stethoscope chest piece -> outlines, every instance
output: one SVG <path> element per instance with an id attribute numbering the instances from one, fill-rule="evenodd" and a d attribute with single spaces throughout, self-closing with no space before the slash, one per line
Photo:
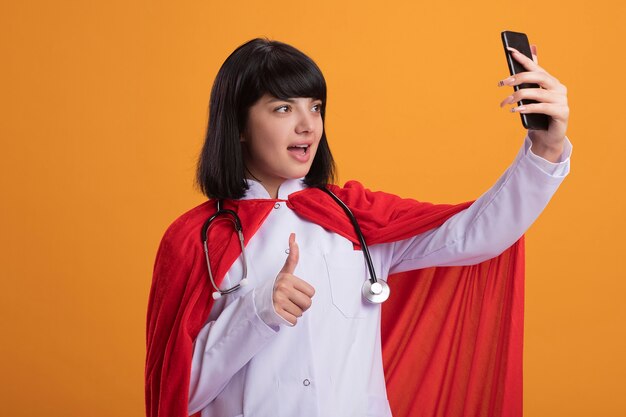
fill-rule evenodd
<path id="1" fill-rule="evenodd" d="M 387 300 L 390 294 L 390 290 L 389 286 L 386 281 L 377 278 L 377 281 L 373 283 L 369 280 L 365 281 L 362 287 L 362 294 L 365 300 L 369 302 L 374 304 L 378 304 L 382 303 Z"/>

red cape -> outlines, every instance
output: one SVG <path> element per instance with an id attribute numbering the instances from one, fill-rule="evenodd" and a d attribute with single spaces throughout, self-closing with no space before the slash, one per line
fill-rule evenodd
<path id="1" fill-rule="evenodd" d="M 383 357 L 388 396 L 394 417 L 415 416 L 522 416 L 522 364 L 524 257 L 523 238 L 499 256 L 477 265 L 458 267 L 437 267 L 406 272 L 389 277 L 391 296 L 382 308 L 382 333 Z M 187 417 L 189 382 L 193 342 L 209 315 L 213 302 L 200 236 L 200 229 L 205 220 L 215 212 L 215 201 L 207 201 L 178 218 L 166 231 L 157 254 L 147 316 L 146 409 L 148 417 Z M 400 240 L 425 232 L 442 224 L 451 216 L 469 206 L 470 202 L 457 205 L 433 205 L 364 189 L 358 182 L 348 182 L 343 189 L 334 185 L 329 187 L 351 208 L 369 245 Z M 301 216 L 349 239 L 358 247 L 358 240 L 349 219 L 340 207 L 319 189 L 310 188 L 289 195 L 287 205 Z M 241 252 L 230 222 L 216 222 L 212 232 L 231 237 L 228 241 L 210 240 L 209 249 L 217 285 Z M 235 210 L 241 218 L 246 245 L 271 211 L 276 200 L 236 200 L 225 202 L 225 207 Z"/>

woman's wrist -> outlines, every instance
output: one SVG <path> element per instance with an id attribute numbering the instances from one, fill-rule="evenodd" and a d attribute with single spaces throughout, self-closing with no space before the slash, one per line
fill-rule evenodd
<path id="1" fill-rule="evenodd" d="M 554 163 L 559 162 L 564 150 L 565 141 L 565 137 L 562 139 L 554 143 L 546 143 L 543 141 L 538 140 L 534 138 L 532 132 L 528 133 L 532 143 L 532 151 L 534 154 Z"/>

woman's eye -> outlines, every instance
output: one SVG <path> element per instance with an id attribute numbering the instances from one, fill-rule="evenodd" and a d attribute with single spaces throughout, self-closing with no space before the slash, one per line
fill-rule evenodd
<path id="1" fill-rule="evenodd" d="M 322 106 L 321 104 L 316 104 L 313 106 L 313 110 L 316 112 L 321 112 Z"/>
<path id="2" fill-rule="evenodd" d="M 275 110 L 275 111 L 285 113 L 283 112 L 287 112 L 289 110 L 289 106 L 287 105 L 282 105 L 284 106 L 277 107 Z"/>

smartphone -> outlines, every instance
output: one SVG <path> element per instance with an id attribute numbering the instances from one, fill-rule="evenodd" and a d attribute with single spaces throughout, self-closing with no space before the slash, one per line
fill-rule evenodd
<path id="1" fill-rule="evenodd" d="M 516 49 L 523 54 L 532 59 L 532 55 L 530 46 L 527 35 L 524 33 L 509 31 L 500 32 L 509 70 L 511 76 L 519 73 L 528 71 L 518 61 L 514 59 L 511 52 L 505 48 L 511 47 Z M 527 114 L 520 113 L 523 126 L 527 129 L 540 130 L 547 130 L 551 116 L 539 113 Z M 517 91 L 522 88 L 540 88 L 539 84 L 531 83 L 524 83 L 513 87 Z M 518 104 L 523 105 L 537 102 L 536 100 L 526 99 L 522 99 Z"/>

